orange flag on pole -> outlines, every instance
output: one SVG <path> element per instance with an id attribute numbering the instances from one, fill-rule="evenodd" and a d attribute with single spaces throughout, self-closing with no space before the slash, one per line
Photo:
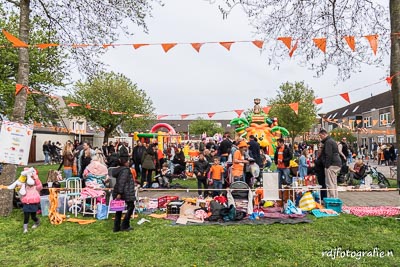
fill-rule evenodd
<path id="1" fill-rule="evenodd" d="M 354 36 L 345 36 L 344 38 L 349 46 L 352 50 L 354 53 L 355 49 L 355 41 Z"/>
<path id="2" fill-rule="evenodd" d="M 291 47 L 292 37 L 278 37 L 277 40 L 279 40 L 283 42 L 290 51 Z"/>
<path id="3" fill-rule="evenodd" d="M 231 45 L 235 42 L 219 42 L 219 44 L 226 48 L 229 52 L 230 51 Z"/>
<path id="4" fill-rule="evenodd" d="M 201 52 L 200 51 L 201 46 L 205 43 L 191 43 L 191 45 L 197 52 Z"/>
<path id="5" fill-rule="evenodd" d="M 376 55 L 378 44 L 378 35 L 376 34 L 374 35 L 370 35 L 364 36 L 369 42 L 370 45 L 372 50 L 373 50 L 374 55 Z"/>
<path id="6" fill-rule="evenodd" d="M 316 98 L 315 100 L 314 98 L 314 102 L 317 106 L 318 105 L 323 103 L 323 99 L 321 98 Z"/>
<path id="7" fill-rule="evenodd" d="M 11 42 L 12 43 L 14 47 L 28 47 L 28 44 L 27 44 L 11 34 L 10 33 L 3 29 L 2 31 L 7 40 Z"/>
<path id="8" fill-rule="evenodd" d="M 134 49 L 137 49 L 143 46 L 147 46 L 150 44 L 133 44 Z"/>
<path id="9" fill-rule="evenodd" d="M 295 103 L 290 103 L 289 105 L 294 111 L 296 115 L 298 115 L 298 111 L 299 103 L 297 102 Z"/>
<path id="10" fill-rule="evenodd" d="M 178 44 L 176 43 L 165 43 L 161 44 L 162 47 L 165 52 L 166 53 L 175 46 Z"/>
<path id="11" fill-rule="evenodd" d="M 313 40 L 315 44 L 322 52 L 326 53 L 326 38 L 314 38 Z"/>
<path id="12" fill-rule="evenodd" d="M 256 40 L 251 42 L 257 47 L 261 49 L 262 49 L 264 43 L 265 42 L 260 40 Z"/>
<path id="13" fill-rule="evenodd" d="M 347 93 L 341 93 L 340 96 L 344 99 L 349 103 L 350 103 L 350 101 L 349 94 Z"/>

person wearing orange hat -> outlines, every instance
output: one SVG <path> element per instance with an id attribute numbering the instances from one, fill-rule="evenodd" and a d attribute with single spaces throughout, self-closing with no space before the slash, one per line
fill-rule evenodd
<path id="1" fill-rule="evenodd" d="M 241 141 L 238 145 L 239 149 L 234 152 L 233 157 L 232 174 L 234 182 L 239 181 L 245 181 L 244 178 L 244 165 L 249 163 L 245 158 L 245 154 L 247 150 L 248 146 L 248 145 L 245 141 Z"/>

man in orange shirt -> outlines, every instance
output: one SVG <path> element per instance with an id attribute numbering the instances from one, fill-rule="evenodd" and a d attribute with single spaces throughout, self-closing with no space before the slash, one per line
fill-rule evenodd
<path id="1" fill-rule="evenodd" d="M 244 157 L 248 147 L 247 143 L 245 141 L 241 141 L 238 146 L 239 149 L 234 152 L 233 157 L 232 174 L 234 182 L 239 181 L 245 181 L 244 178 L 244 165 L 249 163 Z"/>
<path id="2" fill-rule="evenodd" d="M 213 182 L 214 188 L 214 189 L 222 189 L 222 176 L 224 172 L 224 168 L 220 165 L 220 159 L 218 158 L 214 158 L 214 164 L 211 166 L 210 171 L 210 176 Z M 217 191 L 215 190 L 213 193 L 213 198 L 221 193 L 221 191 Z"/>
<path id="3" fill-rule="evenodd" d="M 282 183 L 284 179 L 287 184 L 291 184 L 290 177 L 290 168 L 289 170 L 290 161 L 292 158 L 292 153 L 289 147 L 284 144 L 284 140 L 280 137 L 277 141 L 277 148 L 275 152 L 274 159 L 276 166 L 277 164 L 278 176 L 279 184 L 279 188 L 282 188 Z"/>

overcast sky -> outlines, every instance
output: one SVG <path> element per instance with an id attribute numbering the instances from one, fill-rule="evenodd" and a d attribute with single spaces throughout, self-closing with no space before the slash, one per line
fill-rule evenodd
<path id="1" fill-rule="evenodd" d="M 295 58 L 284 58 L 279 70 L 267 64 L 265 50 L 261 54 L 259 49 L 250 43 L 233 44 L 230 52 L 218 44 L 204 44 L 199 54 L 189 45 L 178 45 L 165 54 L 160 45 L 143 47 L 136 50 L 129 46 L 109 48 L 103 59 L 112 71 L 122 73 L 131 79 L 150 96 L 156 109 L 156 114 L 182 114 L 215 112 L 228 110 L 253 108 L 253 98 L 262 98 L 262 106 L 266 105 L 265 97 L 274 97 L 279 86 L 285 82 L 305 81 L 315 92 L 317 97 L 324 97 L 346 92 L 378 81 L 388 75 L 388 68 L 364 67 L 360 73 L 354 74 L 350 80 L 337 83 L 335 67 L 330 68 L 321 78 L 313 78 L 316 74 L 299 65 Z M 164 7 L 156 6 L 152 18 L 148 20 L 149 33 L 145 34 L 138 29 L 133 27 L 136 36 L 129 38 L 120 37 L 119 43 L 143 43 L 194 42 L 252 40 L 258 39 L 242 10 L 237 7 L 225 21 L 216 5 L 210 5 L 209 1 L 199 0 L 167 0 Z M 389 90 L 385 82 L 350 94 L 350 98 L 352 102 Z M 324 104 L 320 105 L 322 113 L 343 106 L 347 104 L 340 96 L 324 99 Z M 233 112 L 214 115 L 213 119 L 231 119 L 237 115 Z M 165 119 L 179 119 L 179 116 L 170 116 Z M 198 116 L 192 116 L 187 119 L 193 119 Z M 207 114 L 201 117 L 207 118 Z"/>

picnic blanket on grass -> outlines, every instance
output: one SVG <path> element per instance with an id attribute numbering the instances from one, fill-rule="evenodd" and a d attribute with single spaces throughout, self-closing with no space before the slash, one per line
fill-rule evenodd
<path id="1" fill-rule="evenodd" d="M 358 206 L 354 207 L 343 206 L 341 210 L 345 213 L 352 214 L 359 217 L 370 216 L 379 216 L 388 217 L 400 215 L 400 208 L 398 207 L 385 206 L 369 207 Z"/>

